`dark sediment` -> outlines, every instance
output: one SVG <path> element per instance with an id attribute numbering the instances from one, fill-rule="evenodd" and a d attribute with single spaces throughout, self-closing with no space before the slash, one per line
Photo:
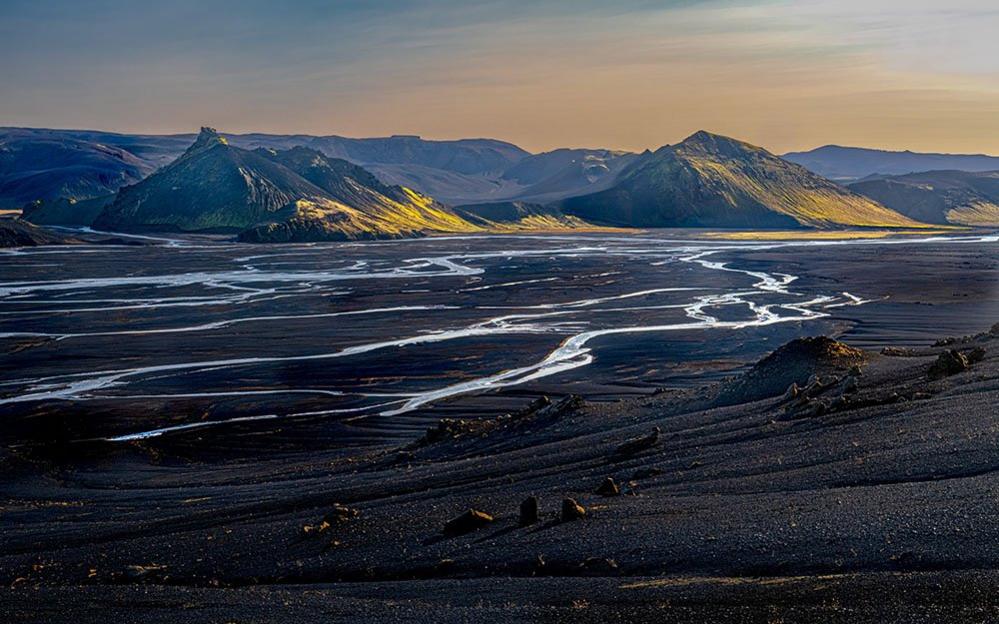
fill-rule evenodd
<path id="1" fill-rule="evenodd" d="M 99 446 L 57 463 L 37 447 L 4 449 L 3 540 L 0 544 L 0 609 L 18 621 L 106 621 L 117 614 L 148 621 L 301 620 L 324 616 L 390 622 L 404 617 L 433 621 L 775 621 L 833 622 L 988 621 L 999 616 L 995 593 L 999 586 L 999 496 L 999 425 L 999 334 L 987 332 L 911 352 L 872 355 L 819 340 L 780 349 L 746 374 L 767 370 L 768 396 L 731 403 L 717 400 L 747 378 L 687 396 L 670 393 L 612 403 L 588 403 L 577 398 L 539 402 L 521 412 L 477 424 L 446 422 L 415 444 L 273 453 L 257 460 L 194 461 L 171 455 L 153 443 Z M 593 489 L 610 474 L 633 477 L 626 496 L 605 497 Z M 967 365 L 941 376 L 933 368 L 940 357 L 952 362 L 954 350 Z M 524 522 L 524 501 L 534 495 L 536 521 Z M 788 392 L 783 366 L 792 366 L 797 392 Z M 574 504 L 586 509 L 585 521 L 557 522 L 575 518 Z"/>

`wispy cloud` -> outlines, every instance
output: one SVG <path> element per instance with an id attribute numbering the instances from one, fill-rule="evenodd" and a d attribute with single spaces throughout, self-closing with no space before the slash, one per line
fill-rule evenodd
<path id="1" fill-rule="evenodd" d="M 444 137 L 493 135 L 537 149 L 578 143 L 637 149 L 673 141 L 700 127 L 734 134 L 779 150 L 832 142 L 926 149 L 999 151 L 999 106 L 998 9 L 982 1 L 958 0 L 945 5 L 917 0 L 723 0 L 685 1 L 499 0 L 302 1 L 289 5 L 261 0 L 183 0 L 155 5 L 114 0 L 88 2 L 7 0 L 0 7 L 0 124 L 85 126 L 127 130 L 176 131 L 211 122 L 227 129 L 365 135 L 404 132 Z"/>

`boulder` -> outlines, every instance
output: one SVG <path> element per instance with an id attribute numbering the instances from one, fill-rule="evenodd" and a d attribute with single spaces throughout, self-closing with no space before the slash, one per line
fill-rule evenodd
<path id="1" fill-rule="evenodd" d="M 952 349 L 941 353 L 936 361 L 930 366 L 929 375 L 933 378 L 941 378 L 957 374 L 967 370 L 969 366 L 968 358 L 960 352 Z"/>
<path id="2" fill-rule="evenodd" d="M 628 440 L 616 447 L 615 454 L 625 456 L 632 455 L 644 450 L 654 447 L 658 443 L 661 430 L 657 425 L 650 433 L 644 436 Z"/>
<path id="3" fill-rule="evenodd" d="M 488 525 L 495 520 L 491 515 L 475 509 L 470 509 L 459 516 L 447 522 L 444 527 L 443 533 L 448 536 L 456 536 L 465 534 L 476 530 Z"/>
<path id="4" fill-rule="evenodd" d="M 325 515 L 322 521 L 332 524 L 358 517 L 361 513 L 356 509 L 348 507 L 339 503 L 334 503 L 330 512 Z"/>
<path id="5" fill-rule="evenodd" d="M 585 508 L 572 498 L 565 498 L 562 503 L 561 513 L 560 518 L 562 522 L 566 522 L 575 520 L 584 519 L 587 513 Z"/>
<path id="6" fill-rule="evenodd" d="M 530 496 L 520 504 L 519 524 L 522 526 L 527 526 L 538 522 L 540 518 L 539 509 L 539 499 L 534 496 Z"/>
<path id="7" fill-rule="evenodd" d="M 616 496 L 620 494 L 620 488 L 615 482 L 612 477 L 607 477 L 596 490 L 596 494 L 607 497 Z"/>
<path id="8" fill-rule="evenodd" d="M 653 467 L 649 468 L 641 468 L 637 470 L 632 474 L 631 479 L 634 480 L 646 479 L 652 477 L 664 474 L 662 469 Z"/>

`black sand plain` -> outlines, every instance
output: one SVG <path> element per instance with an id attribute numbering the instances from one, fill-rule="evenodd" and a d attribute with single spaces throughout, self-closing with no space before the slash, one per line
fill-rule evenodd
<path id="1" fill-rule="evenodd" d="M 998 259 L 992 239 L 965 242 L 732 248 L 709 257 L 741 271 L 797 276 L 791 284 L 796 302 L 846 291 L 869 302 L 854 306 L 845 297 L 812 306 L 823 315 L 773 324 L 603 336 L 591 340 L 593 363 L 515 385 L 448 397 L 396 415 L 363 409 L 382 396 L 258 394 L 307 381 L 311 389 L 393 388 L 409 397 L 539 360 L 580 330 L 612 327 L 623 314 L 631 325 L 686 322 L 683 304 L 701 293 L 663 292 L 590 307 L 576 326 L 442 341 L 412 356 L 400 347 L 346 366 L 327 359 L 231 368 L 201 367 L 194 376 L 151 372 L 90 394 L 4 403 L 0 611 L 11 621 L 47 622 L 468 621 L 613 621 L 910 622 L 989 621 L 999 618 L 997 559 L 999 338 L 990 328 L 999 318 Z M 445 324 L 438 315 L 393 316 L 393 322 L 325 325 L 299 318 L 275 325 L 246 323 L 196 336 L 178 333 L 55 338 L 51 335 L 173 327 L 232 319 L 234 300 L 177 311 L 173 308 L 108 310 L 107 299 L 157 299 L 148 291 L 103 295 L 99 313 L 48 314 L 28 325 L 15 313 L 6 322 L 4 396 L 66 390 L 64 376 L 88 372 L 240 357 L 252 352 L 286 356 L 481 323 L 484 306 L 524 307 L 611 297 L 657 288 L 694 286 L 776 305 L 790 295 L 751 286 L 757 278 L 686 263 L 658 265 L 661 249 L 645 254 L 630 241 L 627 254 L 557 254 L 542 262 L 497 257 L 486 273 L 366 282 L 363 288 L 340 282 L 240 308 L 238 316 L 321 314 L 373 308 L 413 306 L 412 290 L 424 306 L 452 306 Z M 182 274 L 219 251 L 156 246 L 127 252 L 131 275 Z M 26 281 L 46 263 L 48 280 L 85 272 L 87 254 L 69 266 L 29 256 L 6 259 L 4 282 Z M 823 334 L 864 350 L 865 354 L 792 352 L 751 366 L 794 337 Z M 331 404 L 349 412 L 239 421 L 112 443 L 104 439 L 183 424 L 324 410 Z M 444 535 L 445 523 L 471 507 L 491 515 L 494 521 L 462 535 Z M 952 349 L 973 363 L 947 375 L 932 372 L 934 361 Z M 715 321 L 748 321 L 747 305 L 711 307 Z M 522 527 L 518 507 L 530 495 L 539 498 L 540 519 Z M 436 254 L 431 245 L 462 245 L 461 254 L 477 254 L 481 242 L 415 242 L 428 248 L 405 258 Z M 566 497 L 586 507 L 586 518 L 561 522 L 557 516 Z M 797 399 L 783 394 L 789 378 L 804 386 L 814 372 L 822 382 Z M 178 285 L 172 296 L 206 297 L 201 285 Z M 622 489 L 615 497 L 595 493 L 608 476 Z M 276 252 L 245 247 L 225 252 L 239 258 Z M 398 266 L 397 247 L 385 244 L 386 266 Z M 465 418 L 428 435 L 441 417 Z M 470 288 L 511 282 L 531 283 L 463 292 Z M 78 288 L 59 299 L 94 298 Z M 176 397 L 189 388 L 214 396 Z M 355 265 L 347 247 L 342 265 Z"/>

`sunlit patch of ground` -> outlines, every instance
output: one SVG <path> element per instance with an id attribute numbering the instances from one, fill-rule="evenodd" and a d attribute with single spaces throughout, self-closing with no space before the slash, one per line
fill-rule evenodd
<path id="1" fill-rule="evenodd" d="M 898 236 L 951 234 L 966 230 L 967 228 L 942 227 L 934 229 L 906 230 L 839 230 L 805 231 L 801 230 L 709 232 L 702 234 L 707 238 L 731 240 L 839 240 L 884 238 L 892 236 Z"/>

